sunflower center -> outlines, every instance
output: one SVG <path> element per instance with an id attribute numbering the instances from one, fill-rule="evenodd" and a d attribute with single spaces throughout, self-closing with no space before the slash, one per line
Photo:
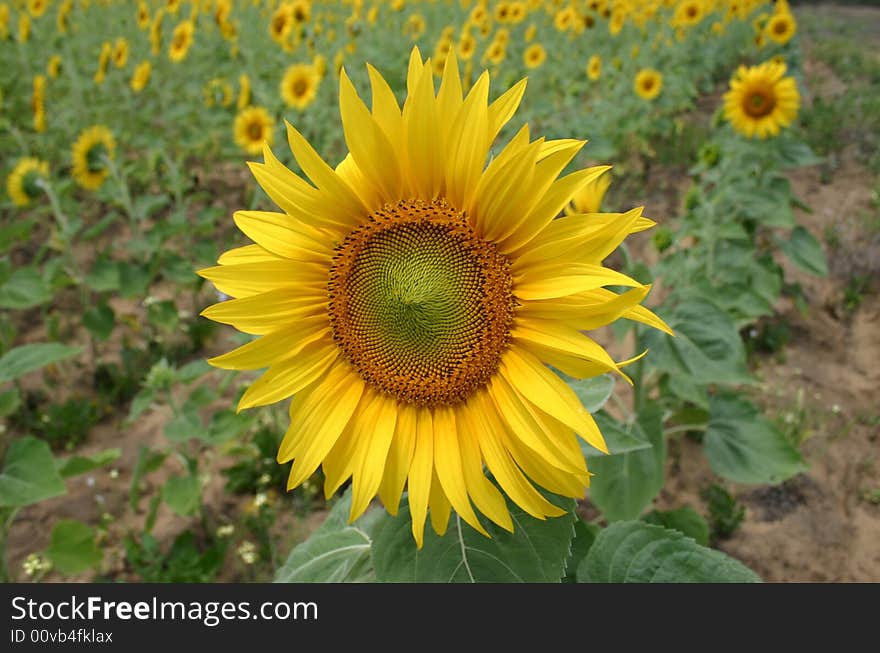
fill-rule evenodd
<path id="1" fill-rule="evenodd" d="M 302 78 L 297 78 L 292 82 L 291 87 L 292 92 L 296 97 L 300 97 L 304 96 L 308 88 L 308 84 L 306 80 Z"/>
<path id="2" fill-rule="evenodd" d="M 252 140 L 257 141 L 263 139 L 263 125 L 259 122 L 254 121 L 250 123 L 247 128 L 248 135 Z"/>
<path id="3" fill-rule="evenodd" d="M 775 107 L 776 102 L 774 95 L 770 92 L 762 89 L 758 89 L 751 92 L 746 98 L 743 106 L 744 110 L 750 117 L 755 118 L 763 117 L 771 113 Z"/>
<path id="4" fill-rule="evenodd" d="M 328 284 L 330 317 L 334 338 L 360 376 L 377 389 L 405 402 L 428 406 L 461 402 L 487 383 L 497 369 L 502 354 L 509 341 L 515 303 L 508 261 L 490 244 L 477 237 L 464 215 L 441 200 L 410 200 L 387 206 L 373 213 L 365 224 L 350 233 L 337 248 Z"/>
<path id="5" fill-rule="evenodd" d="M 788 29 L 788 25 L 786 21 L 782 20 L 783 21 L 777 21 L 774 26 L 774 30 L 777 35 L 782 35 L 786 33 Z"/>
<path id="6" fill-rule="evenodd" d="M 106 166 L 106 158 L 109 152 L 103 143 L 96 143 L 86 152 L 86 160 L 88 171 L 94 173 L 100 172 L 104 170 Z"/>

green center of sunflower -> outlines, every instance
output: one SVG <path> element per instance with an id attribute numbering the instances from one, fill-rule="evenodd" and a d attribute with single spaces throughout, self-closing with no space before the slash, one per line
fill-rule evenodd
<path id="1" fill-rule="evenodd" d="M 515 304 L 508 261 L 490 244 L 477 237 L 464 216 L 441 200 L 410 200 L 387 206 L 373 213 L 365 224 L 351 232 L 337 248 L 328 286 L 330 319 L 335 340 L 362 378 L 379 390 L 402 401 L 428 406 L 461 402 L 489 381 L 509 340 Z"/>
<path id="2" fill-rule="evenodd" d="M 771 113 L 775 107 L 775 97 L 771 91 L 762 89 L 755 89 L 746 98 L 743 108 L 748 115 L 753 118 L 761 118 Z"/>

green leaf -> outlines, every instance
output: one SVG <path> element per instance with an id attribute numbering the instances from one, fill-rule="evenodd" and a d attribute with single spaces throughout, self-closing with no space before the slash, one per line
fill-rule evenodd
<path id="1" fill-rule="evenodd" d="M 126 424 L 131 424 L 152 405 L 155 399 L 154 392 L 146 387 L 140 391 L 134 398 L 131 403 L 129 413 L 125 421 Z"/>
<path id="2" fill-rule="evenodd" d="M 87 276 L 85 280 L 86 284 L 93 290 L 100 292 L 106 292 L 119 290 L 120 284 L 120 264 L 112 260 L 104 258 L 99 258 L 93 266 L 91 271 Z"/>
<path id="3" fill-rule="evenodd" d="M 76 574 L 97 566 L 101 563 L 103 556 L 101 551 L 95 543 L 95 534 L 92 528 L 81 522 L 74 520 L 63 520 L 57 522 L 51 533 L 50 544 L 46 551 L 47 556 L 57 570 L 65 574 Z"/>
<path id="4" fill-rule="evenodd" d="M 205 435 L 205 429 L 197 410 L 187 410 L 180 413 L 165 425 L 164 429 L 164 433 L 167 438 L 174 442 L 183 442 L 191 438 L 199 438 Z"/>
<path id="5" fill-rule="evenodd" d="M 648 449 L 652 447 L 651 443 L 639 435 L 633 434 L 632 430 L 626 428 L 602 410 L 593 416 L 604 438 L 610 454 L 605 454 L 579 438 L 579 443 L 584 456 L 590 458 L 603 458 L 609 455 L 615 455 Z"/>
<path id="6" fill-rule="evenodd" d="M 162 494 L 163 500 L 171 507 L 173 511 L 182 516 L 188 516 L 193 514 L 199 509 L 201 498 L 201 489 L 198 477 L 191 475 L 185 476 L 175 476 L 170 478 L 163 487 Z"/>
<path id="7" fill-rule="evenodd" d="M 149 268 L 146 266 L 133 263 L 119 264 L 119 290 L 121 295 L 126 298 L 136 298 L 145 296 L 152 278 Z"/>
<path id="8" fill-rule="evenodd" d="M 17 269 L 0 287 L 0 308 L 9 309 L 26 309 L 46 303 L 53 297 L 50 290 L 37 269 L 32 267 L 23 267 Z"/>
<path id="9" fill-rule="evenodd" d="M 47 443 L 31 436 L 26 436 L 12 442 L 7 451 L 4 462 L 3 470 L 0 474 L 0 506 L 20 507 L 65 494 L 67 490 L 63 480 L 57 471 L 54 459 Z"/>
<path id="10" fill-rule="evenodd" d="M 18 388 L 14 387 L 6 391 L 0 392 L 0 417 L 7 417 L 15 413 L 18 409 L 21 403 L 21 398 Z"/>
<path id="11" fill-rule="evenodd" d="M 636 423 L 632 425 L 632 433 L 651 448 L 618 455 L 594 457 L 590 459 L 590 470 L 596 475 L 592 477 L 589 497 L 601 510 L 609 522 L 637 518 L 652 501 L 663 486 L 665 478 L 666 445 L 662 427 L 662 408 L 657 404 L 649 404 L 639 415 Z"/>
<path id="12" fill-rule="evenodd" d="M 708 546 L 710 530 L 707 522 L 702 516 L 690 507 L 685 507 L 670 511 L 653 511 L 645 515 L 643 519 L 646 523 L 658 525 L 668 529 L 677 531 L 694 540 L 702 546 Z"/>
<path id="13" fill-rule="evenodd" d="M 576 393 L 585 409 L 591 413 L 595 413 L 603 407 L 612 394 L 615 383 L 614 377 L 609 374 L 599 376 L 587 379 L 566 379 L 568 383 Z"/>
<path id="14" fill-rule="evenodd" d="M 255 417 L 255 413 L 237 413 L 231 409 L 224 409 L 214 413 L 204 437 L 200 439 L 216 444 L 218 444 L 232 440 L 244 433 L 253 424 Z"/>
<path id="15" fill-rule="evenodd" d="M 548 500 L 569 512 L 565 515 L 541 521 L 530 516 L 514 504 L 509 506 L 515 532 L 510 533 L 484 520 L 480 520 L 492 538 L 486 538 L 466 524 L 454 512 L 446 534 L 440 537 L 426 524 L 423 549 L 417 549 L 411 531 L 411 516 L 408 506 L 402 507 L 396 518 L 386 514 L 377 526 L 372 549 L 373 562 L 377 580 L 387 582 L 558 582 L 564 575 L 574 531 L 574 500 L 549 495 Z"/>
<path id="16" fill-rule="evenodd" d="M 129 506 L 133 511 L 137 512 L 141 489 L 141 482 L 144 476 L 158 469 L 163 464 L 168 454 L 165 452 L 152 450 L 145 446 L 141 446 L 132 475 L 129 493 Z"/>
<path id="17" fill-rule="evenodd" d="M 785 436 L 763 417 L 753 405 L 744 399 L 731 395 L 721 395 L 710 398 L 710 421 L 704 437 L 704 450 L 714 472 L 724 478 L 739 483 L 779 483 L 807 469 L 802 457 Z"/>
<path id="18" fill-rule="evenodd" d="M 732 582 L 736 583 L 761 582 L 754 572 L 738 561 L 720 552 L 702 546 L 678 532 L 638 521 L 614 523 L 599 534 L 577 571 L 577 581 L 587 583 L 661 583 L 678 582 L 709 583 Z"/>
<path id="19" fill-rule="evenodd" d="M 27 373 L 77 354 L 81 351 L 81 348 L 68 346 L 60 343 L 39 343 L 19 346 L 6 352 L 0 359 L 0 384 L 20 377 Z"/>
<path id="20" fill-rule="evenodd" d="M 798 267 L 812 274 L 825 278 L 829 273 L 825 255 L 820 243 L 803 226 L 798 226 L 792 232 L 789 240 L 779 242 L 780 249 Z"/>
<path id="21" fill-rule="evenodd" d="M 652 366 L 671 375 L 688 374 L 696 384 L 705 385 L 713 383 L 728 384 L 741 384 L 753 382 L 747 371 L 745 350 L 736 325 L 728 314 L 706 299 L 695 297 L 684 301 L 676 307 L 669 322 L 677 337 L 671 338 L 662 332 L 650 331 L 645 334 L 644 346 L 650 350 L 650 362 Z"/>
<path id="22" fill-rule="evenodd" d="M 179 321 L 178 311 L 175 303 L 170 300 L 165 300 L 149 304 L 147 311 L 147 317 L 150 323 L 159 328 L 169 331 L 174 330 Z"/>
<path id="23" fill-rule="evenodd" d="M 352 525 L 347 524 L 351 503 L 351 493 L 350 489 L 332 508 L 322 525 L 309 538 L 292 549 L 286 562 L 276 573 L 275 582 L 367 582 L 373 579 L 370 551 L 372 541 L 369 530 L 362 528 L 363 517 Z"/>
<path id="24" fill-rule="evenodd" d="M 94 470 L 114 461 L 120 457 L 121 453 L 121 449 L 117 448 L 110 448 L 91 456 L 86 456 L 76 455 L 56 462 L 60 475 L 64 478 L 68 478 Z"/>
<path id="25" fill-rule="evenodd" d="M 576 571 L 581 561 L 585 558 L 596 538 L 602 529 L 598 525 L 584 522 L 580 519 L 576 519 L 574 526 L 574 537 L 571 548 L 571 554 L 566 563 L 565 578 L 566 582 L 576 582 Z"/>
<path id="26" fill-rule="evenodd" d="M 112 333 L 115 326 L 115 315 L 113 310 L 107 303 L 100 303 L 91 307 L 84 312 L 82 320 L 84 325 L 98 340 L 103 341 L 109 338 Z"/>

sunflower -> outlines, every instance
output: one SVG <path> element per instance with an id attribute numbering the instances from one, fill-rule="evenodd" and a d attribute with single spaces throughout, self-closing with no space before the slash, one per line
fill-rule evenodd
<path id="1" fill-rule="evenodd" d="M 286 105 L 301 110 L 310 105 L 315 98 L 320 81 L 320 77 L 312 65 L 304 64 L 293 64 L 287 68 L 280 84 L 280 94 Z"/>
<path id="2" fill-rule="evenodd" d="M 72 175 L 77 184 L 87 190 L 96 190 L 103 184 L 109 173 L 108 160 L 113 158 L 115 149 L 115 140 L 109 129 L 102 125 L 94 125 L 84 130 L 73 145 L 72 152 L 73 163 L 72 170 Z"/>
<path id="3" fill-rule="evenodd" d="M 506 54 L 506 47 L 504 43 L 495 40 L 489 44 L 483 56 L 484 60 L 494 65 L 497 65 L 504 61 Z"/>
<path id="4" fill-rule="evenodd" d="M 28 0 L 28 10 L 31 15 L 35 18 L 41 17 L 46 11 L 48 7 L 48 0 Z"/>
<path id="5" fill-rule="evenodd" d="M 176 26 L 173 32 L 168 55 L 173 62 L 180 62 L 185 58 L 193 42 L 195 29 L 193 21 L 188 20 L 184 20 Z"/>
<path id="6" fill-rule="evenodd" d="M 230 106 L 233 100 L 233 91 L 232 87 L 228 81 L 222 78 L 212 78 L 203 89 L 203 96 L 204 102 L 207 107 L 211 107 L 215 106 L 222 107 L 226 107 Z"/>
<path id="7" fill-rule="evenodd" d="M 60 34 L 66 34 L 69 29 L 69 16 L 73 9 L 73 5 L 72 0 L 65 0 L 59 7 L 56 17 L 56 28 Z"/>
<path id="8" fill-rule="evenodd" d="M 247 107 L 251 104 L 251 84 L 250 79 L 247 74 L 241 74 L 239 78 L 239 92 L 236 105 L 238 110 L 241 110 Z"/>
<path id="9" fill-rule="evenodd" d="M 465 61 L 469 61 L 473 56 L 477 44 L 475 38 L 469 33 L 461 35 L 457 48 L 457 53 L 459 58 Z"/>
<path id="10" fill-rule="evenodd" d="M 114 45 L 111 57 L 114 65 L 118 68 L 124 68 L 127 63 L 129 55 L 129 45 L 127 40 L 123 37 L 119 37 L 116 41 Z"/>
<path id="11" fill-rule="evenodd" d="M 290 4 L 281 4 L 275 11 L 272 16 L 269 23 L 269 32 L 271 39 L 280 45 L 285 43 L 293 28 L 294 22 Z"/>
<path id="12" fill-rule="evenodd" d="M 730 82 L 730 89 L 724 96 L 724 116 L 737 131 L 749 138 L 757 137 L 763 139 L 778 134 L 782 128 L 791 124 L 797 115 L 800 104 L 800 98 L 794 78 L 785 77 L 786 67 L 784 62 L 771 61 L 752 67 L 740 67 Z"/>
<path id="13" fill-rule="evenodd" d="M 35 75 L 33 82 L 33 89 L 31 101 L 33 117 L 34 130 L 39 133 L 44 132 L 46 128 L 45 105 L 45 99 L 46 77 L 43 75 Z"/>
<path id="14" fill-rule="evenodd" d="M 48 163 L 32 157 L 26 157 L 19 160 L 7 178 L 7 192 L 13 203 L 17 206 L 26 206 L 39 196 L 42 191 L 38 182 L 48 177 Z"/>
<path id="15" fill-rule="evenodd" d="M 112 45 L 108 42 L 103 42 L 99 56 L 98 67 L 93 78 L 94 82 L 97 84 L 101 84 L 105 81 L 107 69 L 112 53 Z"/>
<path id="16" fill-rule="evenodd" d="M 18 35 L 17 40 L 21 43 L 26 43 L 30 37 L 32 25 L 29 14 L 21 13 L 18 20 Z"/>
<path id="17" fill-rule="evenodd" d="M 554 20 L 554 26 L 557 31 L 564 32 L 572 28 L 577 17 L 575 10 L 571 7 L 567 7 L 555 13 Z"/>
<path id="18" fill-rule="evenodd" d="M 139 28 L 143 30 L 148 28 L 150 24 L 150 13 L 147 4 L 142 0 L 138 3 L 137 18 L 137 24 Z"/>
<path id="19" fill-rule="evenodd" d="M 526 29 L 524 33 L 524 41 L 529 44 L 535 37 L 537 33 L 537 28 L 535 24 L 530 24 Z"/>
<path id="20" fill-rule="evenodd" d="M 662 89 L 663 82 L 663 78 L 660 72 L 650 68 L 639 70 L 634 81 L 634 89 L 636 94 L 643 99 L 648 100 L 653 100 L 659 95 Z"/>
<path id="21" fill-rule="evenodd" d="M 518 107 L 526 86 L 524 79 L 489 105 L 489 75 L 485 71 L 465 96 L 454 53 L 449 55 L 439 91 L 435 94 L 432 65 L 413 50 L 407 76 L 407 97 L 401 109 L 390 86 L 371 66 L 372 111 L 362 102 L 344 70 L 340 77 L 340 112 L 349 153 L 335 169 L 329 166 L 294 127 L 288 124 L 288 140 L 296 160 L 311 184 L 288 169 L 266 147 L 264 163 L 250 164 L 257 181 L 286 213 L 239 211 L 234 222 L 255 244 L 232 250 L 199 274 L 234 299 L 205 309 L 203 316 L 261 337 L 209 362 L 224 369 L 269 369 L 242 395 L 239 410 L 290 398 L 290 426 L 277 453 L 278 462 L 293 461 L 287 488 L 299 486 L 322 465 L 325 495 L 331 496 L 351 477 L 353 490 L 350 519 L 357 519 L 377 493 L 393 515 L 406 485 L 415 541 L 421 547 L 428 510 L 435 532 L 445 533 L 451 511 L 485 535 L 476 511 L 507 530 L 514 529 L 504 496 L 484 474 L 484 465 L 510 499 L 538 519 L 564 514 L 537 491 L 532 482 L 565 496 L 582 497 L 590 477 L 575 434 L 606 451 L 601 433 L 570 387 L 546 365 L 580 378 L 621 370 L 602 348 L 582 332 L 624 317 L 668 329 L 657 317 L 639 305 L 649 288 L 600 264 L 628 234 L 653 225 L 641 213 L 576 215 L 555 219 L 575 194 L 607 169 L 604 165 L 557 177 L 584 145 L 583 141 L 531 139 L 527 124 L 487 163 L 493 141 Z M 603 288 L 607 285 L 630 287 L 622 296 Z"/>
<path id="22" fill-rule="evenodd" d="M 309 0 L 294 0 L 290 5 L 291 16 L 297 25 L 301 25 L 309 21 L 311 17 L 311 5 Z"/>
<path id="23" fill-rule="evenodd" d="M 523 62 L 527 69 L 535 69 L 541 66 L 545 61 L 547 56 L 546 51 L 540 43 L 536 43 L 529 46 L 523 53 Z"/>
<path id="24" fill-rule="evenodd" d="M 51 56 L 47 63 L 47 75 L 51 78 L 57 78 L 61 70 L 62 60 L 60 56 L 56 54 Z"/>
<path id="25" fill-rule="evenodd" d="M 526 3 L 521 1 L 510 2 L 509 9 L 508 22 L 511 24 L 519 24 L 524 20 L 528 12 Z"/>
<path id="26" fill-rule="evenodd" d="M 589 79 L 593 81 L 598 80 L 601 75 L 601 67 L 602 63 L 600 55 L 592 55 L 588 61 L 586 69 L 586 73 Z"/>
<path id="27" fill-rule="evenodd" d="M 130 87 L 134 93 L 138 93 L 143 90 L 149 81 L 152 69 L 150 60 L 143 60 L 135 69 L 130 82 Z"/>
<path id="28" fill-rule="evenodd" d="M 796 22 L 794 17 L 791 13 L 787 12 L 777 12 L 769 19 L 765 26 L 764 31 L 766 37 L 781 45 L 787 43 L 796 34 Z"/>
<path id="29" fill-rule="evenodd" d="M 273 122 L 271 116 L 265 108 L 257 106 L 250 106 L 241 110 L 235 118 L 234 127 L 234 137 L 236 144 L 249 154 L 254 155 L 261 153 L 264 142 L 270 146 L 273 141 Z"/>
<path id="30" fill-rule="evenodd" d="M 703 0 L 683 0 L 677 6 L 673 18 L 672 24 L 684 27 L 691 27 L 698 24 L 704 17 L 706 10 Z"/>

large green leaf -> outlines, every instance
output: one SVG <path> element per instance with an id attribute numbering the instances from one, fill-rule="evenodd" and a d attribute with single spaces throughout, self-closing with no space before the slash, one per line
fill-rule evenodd
<path id="1" fill-rule="evenodd" d="M 718 551 L 704 547 L 676 531 L 638 521 L 629 521 L 613 524 L 600 533 L 577 569 L 577 581 L 588 583 L 651 583 L 690 582 L 712 583 L 727 582 L 759 582 L 760 578 L 743 564 Z"/>
<path id="2" fill-rule="evenodd" d="M 568 383 L 576 393 L 585 409 L 591 413 L 595 413 L 603 407 L 612 394 L 615 383 L 614 377 L 609 374 L 604 374 L 596 377 L 585 379 L 566 379 Z"/>
<path id="3" fill-rule="evenodd" d="M 162 491 L 162 496 L 165 502 L 178 514 L 182 516 L 192 515 L 198 510 L 201 499 L 201 488 L 198 478 L 192 475 L 171 477 L 165 484 Z"/>
<path id="4" fill-rule="evenodd" d="M 58 343 L 39 343 L 19 346 L 6 352 L 0 359 L 0 384 L 20 377 L 27 373 L 77 354 L 82 350 L 78 347 L 73 347 Z"/>
<path id="5" fill-rule="evenodd" d="M 42 304 L 50 300 L 52 295 L 47 285 L 36 268 L 24 267 L 16 270 L 0 287 L 0 308 L 7 309 L 25 309 Z"/>
<path id="6" fill-rule="evenodd" d="M 820 243 L 802 226 L 798 226 L 791 233 L 790 240 L 779 242 L 780 248 L 793 263 L 802 269 L 817 276 L 824 277 L 828 275 L 828 270 L 826 258 Z"/>
<path id="7" fill-rule="evenodd" d="M 466 524 L 454 512 L 445 536 L 438 536 L 426 525 L 423 549 L 417 549 L 411 531 L 411 518 L 408 506 L 402 507 L 397 517 L 386 515 L 377 525 L 371 552 L 377 580 L 386 582 L 559 582 L 564 575 L 574 532 L 574 500 L 550 495 L 548 500 L 568 511 L 566 515 L 540 520 L 531 517 L 515 505 L 509 505 L 515 532 L 510 533 L 484 520 L 480 521 L 492 537 L 488 539 Z"/>
<path id="8" fill-rule="evenodd" d="M 731 481 L 742 483 L 779 483 L 803 471 L 807 468 L 800 454 L 777 428 L 762 416 L 754 406 L 744 399 L 731 395 L 721 395 L 710 398 L 710 421 L 704 437 L 704 450 L 712 468 L 719 475 Z"/>
<path id="9" fill-rule="evenodd" d="M 656 404 L 650 404 L 639 416 L 637 422 L 633 424 L 631 433 L 643 442 L 648 444 L 650 448 L 612 456 L 590 457 L 590 470 L 596 475 L 592 476 L 589 497 L 602 511 L 609 521 L 636 519 L 651 502 L 663 486 L 665 475 L 666 446 L 662 428 L 662 408 Z"/>
<path id="10" fill-rule="evenodd" d="M 645 334 L 643 345 L 650 350 L 649 362 L 652 367 L 671 374 L 685 374 L 690 376 L 694 382 L 703 385 L 714 383 L 729 384 L 740 384 L 753 382 L 747 371 L 745 351 L 736 324 L 727 313 L 708 300 L 700 297 L 693 297 L 682 302 L 676 307 L 670 320 L 670 325 L 676 334 L 674 339 L 659 331 L 651 331 Z"/>
<path id="11" fill-rule="evenodd" d="M 618 422 L 602 410 L 594 415 L 595 420 L 604 438 L 609 454 L 603 453 L 580 438 L 579 443 L 584 456 L 590 458 L 602 458 L 608 455 L 614 455 L 632 452 L 651 448 L 652 444 L 641 435 L 632 433 L 635 429 L 626 427 Z"/>
<path id="12" fill-rule="evenodd" d="M 66 487 L 62 478 L 56 469 L 56 465 L 48 444 L 31 436 L 26 436 L 11 443 L 6 454 L 0 480 L 0 506 L 18 507 L 27 505 L 66 493 Z"/>
<path id="13" fill-rule="evenodd" d="M 368 517 L 381 511 L 372 511 L 352 525 L 347 524 L 351 503 L 350 489 L 333 507 L 322 525 L 309 538 L 292 549 L 286 562 L 276 573 L 275 582 L 367 582 L 373 579 L 370 551 L 372 541 Z"/>
<path id="14" fill-rule="evenodd" d="M 65 574 L 76 574 L 99 565 L 102 559 L 102 553 L 95 542 L 95 533 L 88 525 L 75 520 L 62 520 L 57 523 L 52 531 L 49 547 L 46 551 L 46 555 L 57 570 Z"/>
<path id="15" fill-rule="evenodd" d="M 668 529 L 677 531 L 695 540 L 699 545 L 708 546 L 710 530 L 708 524 L 702 516 L 690 507 L 686 506 L 677 510 L 665 511 L 652 511 L 643 517 L 643 521 L 650 524 L 654 524 Z"/>

